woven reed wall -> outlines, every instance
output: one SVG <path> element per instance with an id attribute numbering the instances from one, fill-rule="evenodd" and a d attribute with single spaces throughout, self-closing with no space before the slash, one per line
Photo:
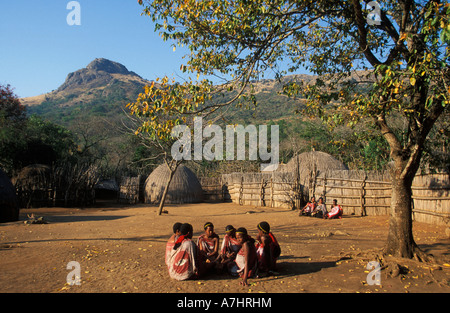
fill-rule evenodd
<path id="1" fill-rule="evenodd" d="M 241 205 L 264 206 L 297 209 L 303 207 L 308 199 L 314 195 L 317 199 L 322 196 L 326 204 L 330 204 L 334 198 L 344 209 L 344 214 L 367 215 L 389 215 L 391 192 L 391 179 L 388 172 L 373 172 L 342 170 L 334 170 L 315 174 L 311 171 L 308 177 L 301 179 L 289 172 L 259 173 L 239 173 L 225 174 L 217 178 L 200 178 L 204 191 L 205 200 L 214 201 L 229 201 Z M 449 225 L 450 217 L 450 198 L 449 194 L 450 186 L 448 174 L 435 174 L 431 175 L 416 176 L 413 185 L 413 218 L 417 221 L 440 225 Z"/>
<path id="2" fill-rule="evenodd" d="M 143 184 L 141 184 L 141 175 L 136 177 L 122 177 L 119 188 L 118 202 L 121 203 L 137 204 L 140 200 L 140 195 L 142 187 L 143 189 Z"/>
<path id="3" fill-rule="evenodd" d="M 416 176 L 414 180 L 412 189 L 413 193 L 413 201 L 414 207 L 413 212 L 413 216 L 415 220 L 433 224 L 450 226 L 450 186 L 448 174 L 434 174 L 432 175 L 424 175 Z"/>
<path id="4" fill-rule="evenodd" d="M 323 197 L 326 204 L 330 204 L 335 198 L 341 206 L 345 208 L 345 214 L 366 215 L 387 215 L 389 212 L 391 193 L 390 181 L 390 175 L 386 172 L 343 171 L 329 171 L 319 175 L 312 184 L 314 189 L 312 193 L 318 197 Z"/>

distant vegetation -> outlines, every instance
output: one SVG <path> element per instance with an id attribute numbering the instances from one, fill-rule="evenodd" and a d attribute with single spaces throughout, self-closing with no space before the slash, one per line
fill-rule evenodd
<path id="1" fill-rule="evenodd" d="M 223 124 L 252 124 L 259 125 L 263 124 L 280 126 L 280 162 L 287 163 L 293 155 L 312 150 L 327 152 L 347 164 L 350 168 L 372 170 L 378 170 L 385 169 L 389 161 L 389 150 L 385 141 L 375 130 L 374 126 L 370 122 L 358 124 L 358 129 L 354 130 L 344 127 L 330 130 L 321 120 L 307 117 L 299 118 L 296 112 L 299 108 L 299 101 L 280 95 L 277 90 L 267 90 L 256 95 L 257 106 L 246 102 L 247 110 L 235 109 L 228 113 L 225 120 L 217 121 Z M 146 151 L 131 135 L 118 131 L 126 117 L 123 111 L 125 104 L 135 100 L 140 91 L 140 85 L 132 92 L 124 93 L 122 82 L 116 82 L 109 88 L 110 92 L 105 96 L 98 91 L 94 91 L 87 95 L 93 98 L 89 101 L 66 107 L 65 103 L 72 101 L 76 97 L 71 95 L 58 99 L 48 99 L 38 106 L 30 107 L 28 112 L 44 119 L 66 127 L 71 130 L 74 137 L 80 133 L 79 124 L 80 119 L 85 124 L 92 124 L 91 135 L 105 138 L 97 143 L 100 147 L 91 147 L 98 150 L 93 158 L 106 160 L 109 155 L 109 160 L 105 162 L 105 171 L 112 174 L 120 168 L 124 171 L 130 170 L 135 171 L 149 164 L 139 161 L 147 158 L 151 152 Z M 439 145 L 448 146 L 449 126 L 445 121 L 437 125 L 441 128 L 434 131 L 435 136 L 427 144 L 424 167 L 430 168 L 441 168 L 449 161 L 447 155 L 439 152 Z M 106 144 L 107 138 L 114 138 L 115 145 Z M 126 156 L 126 160 L 118 164 L 119 160 L 116 155 Z M 130 98 L 129 94 L 134 94 L 135 98 Z M 115 125 L 115 129 L 111 129 L 109 125 Z M 210 165 L 210 171 L 216 169 Z M 129 152 L 131 146 L 134 152 Z M 126 151 L 118 152 L 121 148 Z"/>
<path id="2" fill-rule="evenodd" d="M 129 172 L 134 173 L 143 172 L 147 174 L 153 167 L 149 160 L 154 152 L 142 146 L 135 136 L 122 125 L 129 120 L 124 112 L 126 104 L 135 101 L 147 81 L 132 73 L 116 63 L 110 66 L 109 61 L 103 59 L 99 62 L 94 61 L 86 68 L 69 75 L 64 85 L 55 91 L 46 95 L 43 102 L 27 107 L 27 121 L 20 136 L 13 140 L 3 139 L 2 144 L 10 149 L 2 149 L 2 168 L 15 169 L 33 162 L 50 163 L 58 159 L 81 157 L 100 164 L 104 175 L 114 176 Z M 376 130 L 371 119 L 352 128 L 342 126 L 331 130 L 318 118 L 299 116 L 303 104 L 301 100 L 290 98 L 282 94 L 281 83 L 274 80 L 265 80 L 258 82 L 253 82 L 255 103 L 250 99 L 238 102 L 236 106 L 228 110 L 216 123 L 222 125 L 229 124 L 280 125 L 280 162 L 286 163 L 296 154 L 313 150 L 327 152 L 354 169 L 378 170 L 386 168 L 390 160 L 388 144 Z M 423 163 L 424 168 L 441 170 L 449 165 L 448 149 L 450 129 L 448 119 L 443 118 L 436 124 L 426 144 Z M 220 162 L 201 162 L 193 165 L 201 174 L 210 175 L 215 171 L 228 171 L 252 168 L 249 164 L 244 166 L 238 162 L 225 166 Z M 43 144 L 49 152 L 40 154 L 44 160 L 33 159 L 28 155 L 35 155 L 33 149 L 43 148 Z M 115 66 L 121 74 L 111 78 L 102 71 Z M 284 78 L 289 80 L 302 79 L 310 82 L 317 76 L 301 75 L 301 77 L 291 76 Z M 81 82 L 85 80 L 86 71 L 91 77 L 100 77 L 96 80 L 90 80 L 84 88 Z M 220 100 L 225 101 L 232 97 L 233 92 L 222 95 Z M 395 115 L 389 118 L 398 119 L 398 124 L 402 124 L 402 118 Z M 402 126 L 395 131 L 401 132 Z"/>
<path id="3" fill-rule="evenodd" d="M 19 100 L 10 87 L 0 86 L 0 90 L 2 94 L 0 101 L 0 165 L 6 172 L 11 173 L 19 170 L 25 166 L 38 163 L 51 165 L 56 162 L 62 160 L 68 161 L 73 158 L 77 148 L 73 134 L 64 127 L 35 115 L 28 117 L 26 114 L 26 109 L 21 105 Z"/>

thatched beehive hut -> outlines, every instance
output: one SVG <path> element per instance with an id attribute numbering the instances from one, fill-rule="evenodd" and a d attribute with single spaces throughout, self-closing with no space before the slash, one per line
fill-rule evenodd
<path id="1" fill-rule="evenodd" d="M 37 190 L 41 189 L 46 188 L 51 184 L 51 169 L 49 166 L 40 164 L 32 164 L 34 165 L 29 165 L 23 168 L 12 180 L 13 184 L 17 186 L 20 186 L 27 189 L 33 190 Z"/>
<path id="2" fill-rule="evenodd" d="M 317 173 L 324 172 L 330 170 L 348 170 L 348 167 L 346 165 L 329 154 L 319 151 L 312 151 L 308 152 L 302 153 L 297 156 L 291 159 L 286 165 L 281 168 L 281 171 L 295 173 L 300 172 L 300 176 L 307 174 L 312 171 Z"/>
<path id="3" fill-rule="evenodd" d="M 170 185 L 165 203 L 171 204 L 194 203 L 203 201 L 203 193 L 201 184 L 195 174 L 187 167 L 183 165 L 179 165 L 174 175 Z M 162 164 L 155 169 L 148 177 L 145 183 L 144 194 L 145 202 L 147 203 L 158 204 L 160 201 L 170 175 L 170 172 L 166 164 Z"/>
<path id="4" fill-rule="evenodd" d="M 19 219 L 19 206 L 17 201 L 15 189 L 8 176 L 0 169 L 0 223 L 16 221 Z"/>
<path id="5" fill-rule="evenodd" d="M 308 199 L 311 195 L 315 195 L 316 178 L 320 175 L 322 175 L 329 171 L 348 171 L 348 167 L 343 163 L 327 153 L 319 151 L 311 151 L 309 152 L 302 153 L 292 159 L 284 166 L 279 170 L 282 172 L 286 172 L 292 175 L 294 180 L 298 179 L 299 183 L 304 186 L 303 191 L 304 196 L 308 195 Z"/>
<path id="6" fill-rule="evenodd" d="M 12 181 L 17 191 L 19 204 L 22 207 L 38 207 L 47 205 L 51 203 L 52 175 L 52 171 L 49 166 L 40 164 L 35 164 L 24 167 L 12 180 Z"/>

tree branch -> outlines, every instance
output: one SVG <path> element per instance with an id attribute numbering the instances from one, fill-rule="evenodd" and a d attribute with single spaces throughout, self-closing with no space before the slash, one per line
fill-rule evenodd
<path id="1" fill-rule="evenodd" d="M 357 40 L 360 48 L 364 54 L 366 58 L 372 66 L 380 65 L 381 63 L 368 47 L 367 38 L 366 20 L 363 15 L 361 5 L 359 0 L 352 0 L 352 4 L 355 17 L 355 21 L 357 28 L 358 32 L 358 36 Z"/>
<path id="2" fill-rule="evenodd" d="M 384 113 L 381 114 L 377 116 L 376 117 L 376 124 L 379 128 L 381 132 L 381 133 L 388 143 L 391 149 L 391 157 L 396 161 L 402 149 L 401 143 L 400 142 L 397 137 L 391 129 L 387 124 L 384 114 Z"/>

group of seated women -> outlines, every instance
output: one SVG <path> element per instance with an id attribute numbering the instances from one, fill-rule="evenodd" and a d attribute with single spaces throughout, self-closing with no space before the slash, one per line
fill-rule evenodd
<path id="1" fill-rule="evenodd" d="M 336 199 L 334 199 L 329 211 L 327 209 L 322 197 L 320 197 L 318 202 L 315 201 L 314 195 L 309 202 L 305 206 L 302 210 L 301 208 L 299 215 L 302 216 L 309 216 L 327 219 L 338 219 L 342 218 L 343 212 L 342 207 L 338 204 Z"/>
<path id="2" fill-rule="evenodd" d="M 221 246 L 219 237 L 214 231 L 214 225 L 208 221 L 204 226 L 204 233 L 199 236 L 196 242 L 192 241 L 193 233 L 193 226 L 188 223 L 176 223 L 173 227 L 174 233 L 167 243 L 165 256 L 170 278 L 178 280 L 194 279 L 202 277 L 214 270 L 220 273 L 226 271 L 234 276 L 238 276 L 242 278 L 241 284 L 245 286 L 248 278 L 273 274 L 276 268 L 276 262 L 281 252 L 280 247 L 267 222 L 262 222 L 257 225 L 258 233 L 255 240 L 248 234 L 247 229 L 243 227 L 236 229 L 231 225 L 226 226 L 223 240 Z"/>

